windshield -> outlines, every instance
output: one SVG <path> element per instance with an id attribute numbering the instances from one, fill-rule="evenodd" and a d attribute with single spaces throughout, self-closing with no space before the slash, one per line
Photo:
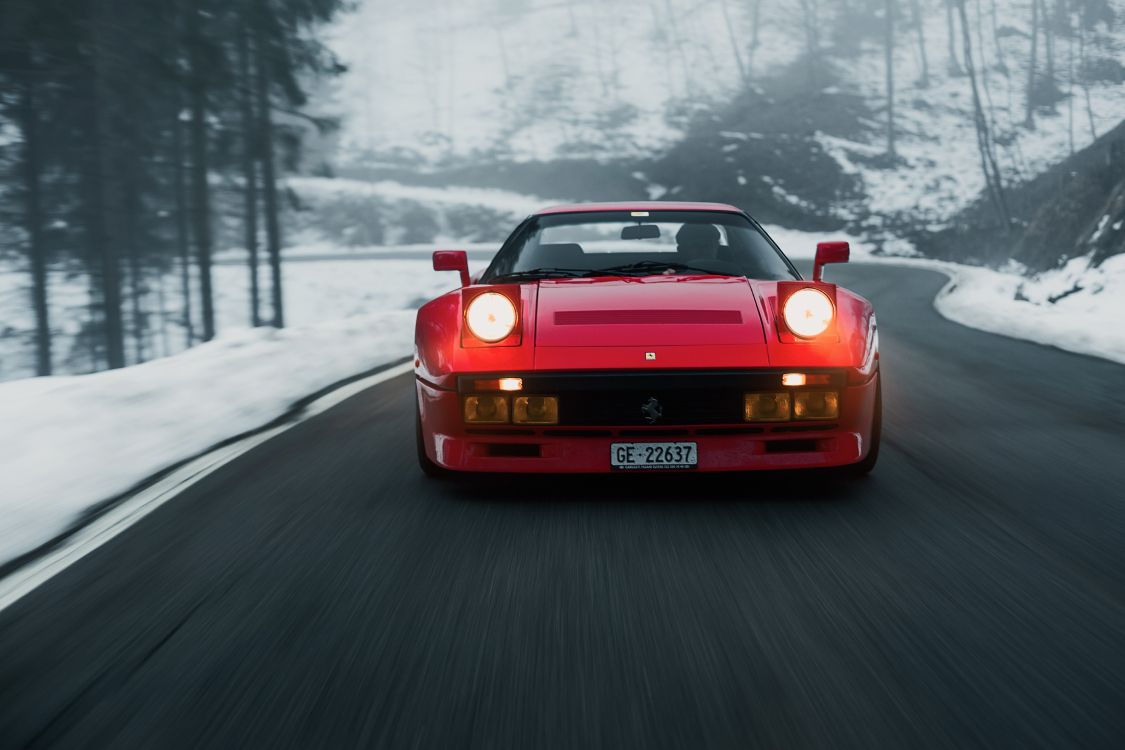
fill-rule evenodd
<path id="1" fill-rule="evenodd" d="M 799 279 L 799 275 L 763 231 L 741 214 L 703 211 L 626 211 L 559 214 L 532 217 L 506 242 L 480 280 L 485 284 L 508 280 L 611 275 L 700 274 L 729 275 L 768 280 Z"/>

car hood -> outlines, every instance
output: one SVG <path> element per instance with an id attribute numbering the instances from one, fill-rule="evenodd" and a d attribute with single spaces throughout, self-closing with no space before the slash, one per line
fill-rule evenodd
<path id="1" fill-rule="evenodd" d="M 536 347 L 720 346 L 764 344 L 763 328 L 756 297 L 751 284 L 743 277 L 694 276 L 669 275 L 604 279 L 566 279 L 541 281 L 539 285 L 535 333 Z"/>

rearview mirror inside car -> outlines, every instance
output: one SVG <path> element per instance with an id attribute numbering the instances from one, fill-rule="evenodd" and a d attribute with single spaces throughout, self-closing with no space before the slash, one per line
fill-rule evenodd
<path id="1" fill-rule="evenodd" d="M 658 239 L 661 235 L 659 226 L 654 224 L 639 224 L 623 227 L 621 234 L 621 240 Z"/>

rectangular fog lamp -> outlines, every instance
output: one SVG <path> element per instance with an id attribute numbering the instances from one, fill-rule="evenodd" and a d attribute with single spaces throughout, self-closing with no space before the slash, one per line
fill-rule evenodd
<path id="1" fill-rule="evenodd" d="M 483 394 L 465 396 L 463 403 L 463 415 L 465 423 L 476 424 L 505 424 L 509 422 L 509 405 L 507 397 L 500 395 Z"/>
<path id="2" fill-rule="evenodd" d="M 553 396 L 516 396 L 513 402 L 513 423 L 520 424 L 551 425 L 559 423 L 558 398 Z"/>
<path id="3" fill-rule="evenodd" d="M 790 420 L 790 393 L 750 393 L 744 395 L 744 419 L 748 422 L 762 422 L 785 421 Z"/>
<path id="4" fill-rule="evenodd" d="M 799 420 L 828 420 L 837 419 L 839 412 L 839 394 L 834 391 L 807 391 L 794 393 L 794 417 Z"/>

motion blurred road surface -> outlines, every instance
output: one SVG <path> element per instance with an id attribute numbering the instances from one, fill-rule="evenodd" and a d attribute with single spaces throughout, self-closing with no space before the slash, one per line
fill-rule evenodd
<path id="1" fill-rule="evenodd" d="M 916 270 L 855 264 L 829 273 L 875 301 L 881 323 L 886 407 L 883 455 L 873 476 L 863 482 L 754 475 L 715 479 L 701 476 L 501 479 L 460 484 L 426 481 L 415 468 L 410 376 L 389 381 L 297 426 L 217 472 L 0 615 L 0 746 L 572 748 L 669 747 L 1125 747 L 1125 367 L 961 328 L 937 316 L 930 304 L 944 277 Z"/>

